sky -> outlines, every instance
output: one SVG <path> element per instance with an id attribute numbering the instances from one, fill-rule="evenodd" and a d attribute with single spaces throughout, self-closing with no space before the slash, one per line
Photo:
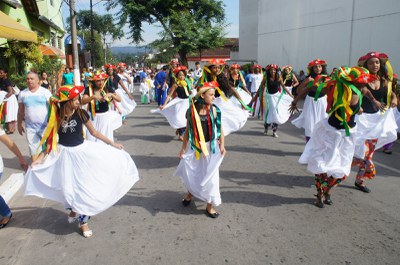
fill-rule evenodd
<path id="1" fill-rule="evenodd" d="M 225 7 L 226 17 L 226 21 L 229 25 L 225 32 L 227 33 L 226 37 L 237 38 L 239 37 L 239 0 L 223 0 Z M 142 35 L 144 42 L 137 45 L 141 46 L 151 42 L 158 38 L 157 33 L 161 31 L 160 26 L 154 25 L 143 24 L 143 31 Z M 107 12 L 102 2 L 106 1 L 93 0 L 94 12 L 100 14 L 104 14 Z M 115 40 L 114 42 L 107 40 L 108 43 L 112 42 L 111 46 L 117 47 L 118 46 L 129 46 L 137 44 L 132 44 L 130 40 L 125 37 L 120 40 Z M 76 0 L 76 10 L 90 10 L 90 0 Z M 69 7 L 64 3 L 62 7 L 62 12 L 64 20 L 69 16 Z M 129 29 L 125 26 L 126 36 L 129 33 Z M 116 9 L 109 11 L 114 14 L 119 10 Z"/>

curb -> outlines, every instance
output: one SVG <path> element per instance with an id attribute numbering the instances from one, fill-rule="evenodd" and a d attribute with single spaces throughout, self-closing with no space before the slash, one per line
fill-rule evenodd
<path id="1" fill-rule="evenodd" d="M 21 173 L 14 173 L 8 178 L 4 182 L 0 187 L 0 194 L 7 203 L 9 203 L 9 202 L 22 186 L 24 182 L 24 175 Z"/>

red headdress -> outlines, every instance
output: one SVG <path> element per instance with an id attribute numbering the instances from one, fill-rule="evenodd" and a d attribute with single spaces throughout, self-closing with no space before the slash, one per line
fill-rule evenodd
<path id="1" fill-rule="evenodd" d="M 271 69 L 272 68 L 277 69 L 280 67 L 276 64 L 270 64 L 266 66 L 266 69 L 267 71 Z"/>
<path id="2" fill-rule="evenodd" d="M 186 74 L 187 68 L 186 66 L 179 66 L 173 69 L 173 71 L 174 75 L 176 76 L 180 71 L 184 71 Z"/>
<path id="3" fill-rule="evenodd" d="M 360 57 L 358 61 L 358 65 L 361 66 L 363 66 L 365 62 L 372 58 L 376 58 L 380 59 L 380 61 L 384 64 L 388 61 L 389 57 L 384 53 L 372 52 L 370 52 L 366 54 L 365 55 Z"/>
<path id="4" fill-rule="evenodd" d="M 229 67 L 232 69 L 241 69 L 241 66 L 238 64 L 233 64 Z"/>

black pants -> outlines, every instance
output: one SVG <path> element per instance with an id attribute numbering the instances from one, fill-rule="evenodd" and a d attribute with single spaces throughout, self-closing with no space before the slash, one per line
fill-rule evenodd
<path id="1" fill-rule="evenodd" d="M 276 132 L 278 128 L 278 124 L 274 123 L 272 123 L 272 130 L 274 132 Z M 271 124 L 269 124 L 265 123 L 264 126 L 265 130 L 268 130 L 271 125 Z"/>

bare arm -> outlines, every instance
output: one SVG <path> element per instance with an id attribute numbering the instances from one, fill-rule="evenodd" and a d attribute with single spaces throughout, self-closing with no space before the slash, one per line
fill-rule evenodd
<path id="1" fill-rule="evenodd" d="M 19 160 L 20 165 L 23 170 L 26 171 L 28 168 L 28 164 L 24 158 L 18 147 L 8 135 L 4 134 L 5 135 L 0 136 L 0 141 L 5 145 L 6 145 L 9 150 L 14 153 Z"/>
<path id="2" fill-rule="evenodd" d="M 187 122 L 185 133 L 183 137 L 182 143 L 182 147 L 178 154 L 179 158 L 182 158 L 184 153 L 186 152 L 187 145 L 188 141 L 188 134 L 189 126 L 189 122 Z"/>
<path id="3" fill-rule="evenodd" d="M 22 122 L 24 118 L 25 112 L 24 104 L 23 103 L 19 103 L 19 105 L 17 117 L 17 125 L 19 134 L 22 135 L 25 131 L 22 125 Z"/>
<path id="4" fill-rule="evenodd" d="M 299 85 L 299 81 L 298 81 L 296 76 L 293 74 L 293 82 L 292 86 L 295 87 Z"/>

